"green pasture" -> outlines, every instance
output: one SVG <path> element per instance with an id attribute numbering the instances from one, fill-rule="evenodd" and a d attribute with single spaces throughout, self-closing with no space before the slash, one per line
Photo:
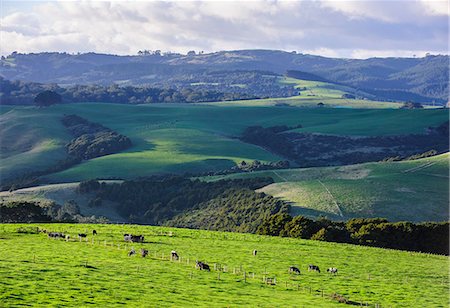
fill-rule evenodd
<path id="1" fill-rule="evenodd" d="M 348 99 L 342 98 L 342 94 L 353 93 L 356 91 L 350 87 L 331 83 L 306 80 L 301 80 L 288 77 L 280 77 L 279 83 L 283 85 L 294 85 L 295 88 L 300 89 L 300 95 L 284 98 L 273 98 L 224 102 L 207 103 L 212 105 L 253 106 L 273 106 L 283 104 L 295 107 L 303 107 L 318 108 L 317 104 L 322 103 L 324 108 L 367 108 L 371 109 L 376 108 L 385 108 L 398 109 L 403 105 L 397 102 L 388 102 L 363 99 Z"/>
<path id="2" fill-rule="evenodd" d="M 267 176 L 272 178 L 276 182 L 259 190 L 266 193 L 283 199 L 292 203 L 292 210 L 295 215 L 305 215 L 317 217 L 321 215 L 336 219 L 346 219 L 354 217 L 384 217 L 392 221 L 444 221 L 449 219 L 449 153 L 432 157 L 411 161 L 383 163 L 370 163 L 337 167 L 306 168 L 263 171 L 201 178 L 210 181 L 227 178 L 241 178 Z"/>
<path id="3" fill-rule="evenodd" d="M 284 159 L 257 146 L 241 142 L 237 138 L 246 127 L 253 125 L 271 126 L 276 125 L 304 125 L 299 131 L 346 135 L 390 135 L 423 132 L 427 127 L 440 124 L 448 118 L 448 110 L 338 109 L 323 108 L 325 109 L 281 107 L 252 107 L 193 105 L 126 105 L 91 103 L 61 105 L 38 109 L 34 107 L 15 107 L 4 111 L 0 116 L 0 136 L 2 140 L 2 162 L 1 171 L 3 178 L 13 177 L 27 171 L 43 170 L 64 158 L 65 152 L 64 146 L 71 138 L 59 121 L 64 114 L 76 114 L 94 122 L 98 122 L 131 138 L 134 146 L 124 152 L 86 161 L 70 169 L 48 176 L 48 180 L 55 182 L 76 181 L 91 178 L 131 178 L 158 173 L 174 173 L 197 172 L 226 169 L 243 160 L 275 161 Z"/>
<path id="4" fill-rule="evenodd" d="M 447 307 L 449 303 L 448 292 L 448 257 L 426 254 L 297 239 L 261 236 L 256 235 L 128 225 L 16 224 L 3 224 L 0 228 L 0 302 L 7 307 L 27 305 L 44 306 L 140 306 L 209 307 L 242 306 L 277 307 L 281 306 L 304 307 L 322 307 L 347 306 L 331 299 L 330 295 L 336 293 L 357 305 L 389 307 Z M 49 231 L 60 231 L 71 235 L 72 241 L 48 239 L 45 234 L 23 234 L 16 231 L 19 227 L 34 228 L 38 226 Z M 124 244 L 123 233 L 144 234 L 145 244 Z M 132 246 L 138 251 L 142 247 L 149 249 L 149 257 L 126 256 Z M 196 270 L 194 266 L 195 260 L 201 260 L 209 264 L 212 270 L 208 272 Z M 288 266 L 297 266 L 302 271 L 300 275 L 288 274 Z M 181 257 L 180 261 L 170 261 L 170 250 L 176 250 Z M 306 271 L 308 264 L 319 265 L 321 273 Z M 276 286 L 263 283 L 263 277 L 276 278 Z M 338 267 L 338 274 L 333 276 L 325 272 L 328 267 Z M 88 234 L 87 241 L 80 242 L 76 236 L 79 232 Z M 92 229 L 96 229 L 98 234 L 94 239 L 91 235 Z M 256 256 L 251 255 L 255 248 L 258 252 Z"/>

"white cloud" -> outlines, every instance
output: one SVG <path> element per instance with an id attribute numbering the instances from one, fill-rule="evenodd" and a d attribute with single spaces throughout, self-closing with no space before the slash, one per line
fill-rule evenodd
<path id="1" fill-rule="evenodd" d="M 214 51 L 219 50 L 259 48 L 293 50 L 330 56 L 361 57 L 365 55 L 404 54 L 419 53 L 426 49 L 431 52 L 446 52 L 448 37 L 448 16 L 441 1 L 409 0 L 387 1 L 334 1 L 330 0 L 316 1 L 185 1 L 170 2 L 154 1 L 81 1 L 40 2 L 25 10 L 21 6 L 17 11 L 6 14 L 1 21 L 1 35 L 2 55 L 13 51 L 26 52 L 51 51 L 84 52 L 90 51 L 121 54 L 134 54 L 141 49 L 161 50 L 183 52 L 194 50 Z"/>

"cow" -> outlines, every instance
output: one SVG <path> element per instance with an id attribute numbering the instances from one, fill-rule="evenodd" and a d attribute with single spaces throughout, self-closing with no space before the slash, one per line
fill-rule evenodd
<path id="1" fill-rule="evenodd" d="M 136 252 L 133 247 L 129 252 L 128 255 L 129 257 L 136 254 Z"/>
<path id="2" fill-rule="evenodd" d="M 144 241 L 144 236 L 140 235 L 131 235 L 131 242 L 138 242 L 143 243 Z"/>
<path id="3" fill-rule="evenodd" d="M 79 233 L 78 236 L 80 238 L 86 238 L 87 236 L 87 234 L 83 233 Z"/>
<path id="4" fill-rule="evenodd" d="M 205 263 L 200 261 L 196 261 L 196 268 L 200 269 L 198 270 L 203 270 L 210 271 L 210 269 L 209 265 Z"/>
<path id="5" fill-rule="evenodd" d="M 93 235 L 97 235 L 97 231 L 95 230 L 93 230 L 92 233 Z"/>
<path id="6" fill-rule="evenodd" d="M 334 275 L 335 274 L 337 274 L 338 270 L 337 268 L 328 268 L 327 271 L 328 272 Z"/>
<path id="7" fill-rule="evenodd" d="M 301 274 L 300 273 L 300 271 L 297 267 L 291 266 L 289 268 L 289 273 Z"/>
<path id="8" fill-rule="evenodd" d="M 124 234 L 124 240 L 130 242 L 138 242 L 143 243 L 144 241 L 144 236 L 140 235 Z"/>
<path id="9" fill-rule="evenodd" d="M 178 260 L 179 258 L 179 257 L 176 251 L 174 250 L 172 250 L 171 253 L 171 258 L 174 260 Z"/>
<path id="10" fill-rule="evenodd" d="M 256 256 L 257 254 L 257 250 L 253 250 L 253 256 Z"/>
<path id="11" fill-rule="evenodd" d="M 143 248 L 141 248 L 141 255 L 142 257 L 146 257 L 148 254 L 148 250 Z"/>
<path id="12" fill-rule="evenodd" d="M 316 272 L 320 273 L 320 270 L 318 266 L 314 265 L 309 265 L 308 267 L 308 271 L 318 271 Z"/>

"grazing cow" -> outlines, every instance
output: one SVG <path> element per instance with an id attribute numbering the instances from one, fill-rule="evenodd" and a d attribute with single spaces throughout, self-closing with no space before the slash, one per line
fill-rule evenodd
<path id="1" fill-rule="evenodd" d="M 257 250 L 253 250 L 253 256 L 256 256 L 257 254 Z"/>
<path id="2" fill-rule="evenodd" d="M 308 270 L 309 271 L 316 271 L 320 273 L 320 270 L 318 266 L 314 265 L 309 265 Z"/>
<path id="3" fill-rule="evenodd" d="M 327 271 L 328 272 L 332 274 L 337 274 L 338 270 L 337 268 L 328 268 Z"/>
<path id="4" fill-rule="evenodd" d="M 81 238 L 86 238 L 87 236 L 87 234 L 83 233 L 78 234 L 78 237 Z"/>
<path id="5" fill-rule="evenodd" d="M 297 267 L 291 266 L 289 268 L 289 273 L 293 273 L 300 274 L 300 271 Z"/>
<path id="6" fill-rule="evenodd" d="M 97 235 L 97 231 L 95 230 L 92 231 L 93 235 Z"/>
<path id="7" fill-rule="evenodd" d="M 148 250 L 143 248 L 141 248 L 141 255 L 142 257 L 146 257 L 148 254 Z"/>
<path id="8" fill-rule="evenodd" d="M 172 250 L 171 253 L 171 258 L 175 260 L 178 260 L 179 258 L 179 257 L 176 251 L 174 250 Z"/>
<path id="9" fill-rule="evenodd" d="M 209 265 L 205 263 L 200 261 L 196 261 L 196 268 L 198 268 L 200 270 L 205 270 L 210 271 L 210 269 Z"/>
<path id="10" fill-rule="evenodd" d="M 136 254 L 136 252 L 133 247 L 128 254 L 129 257 Z"/>
<path id="11" fill-rule="evenodd" d="M 144 236 L 140 235 L 131 235 L 131 242 L 138 242 L 143 243 L 144 241 Z"/>
<path id="12" fill-rule="evenodd" d="M 140 235 L 124 234 L 124 240 L 130 242 L 138 242 L 143 243 L 144 241 L 144 236 Z"/>

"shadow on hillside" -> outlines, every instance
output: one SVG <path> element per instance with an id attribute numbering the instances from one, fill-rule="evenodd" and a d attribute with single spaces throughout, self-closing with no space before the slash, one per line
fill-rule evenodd
<path id="1" fill-rule="evenodd" d="M 338 215 L 328 212 L 303 207 L 290 203 L 291 207 L 291 212 L 290 214 L 294 216 L 303 216 L 311 218 L 315 218 L 324 217 L 333 220 L 345 220 L 345 217 L 342 217 Z"/>

